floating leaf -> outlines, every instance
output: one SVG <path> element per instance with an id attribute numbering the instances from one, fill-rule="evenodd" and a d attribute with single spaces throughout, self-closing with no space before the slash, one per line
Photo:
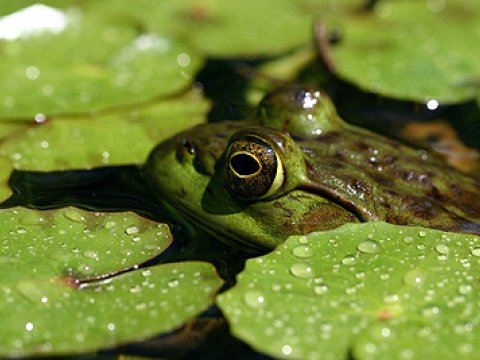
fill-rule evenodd
<path id="1" fill-rule="evenodd" d="M 164 250 L 171 241 L 167 226 L 143 219 L 131 213 L 106 214 L 89 212 L 70 207 L 51 211 L 40 211 L 18 208 L 0 211 L 0 237 L 3 241 L 0 253 L 0 265 L 2 274 L 0 312 L 2 323 L 0 330 L 0 356 L 18 356 L 68 354 L 91 351 L 149 337 L 160 332 L 175 329 L 188 319 L 208 307 L 221 282 L 211 265 L 202 263 L 169 264 L 122 273 L 127 268 L 135 269 L 134 265 L 142 263 Z"/>
<path id="2" fill-rule="evenodd" d="M 116 19 L 89 15 L 82 12 L 81 4 L 73 1 L 57 2 L 63 8 L 51 7 L 33 2 L 29 5 L 0 19 L 0 67 L 5 70 L 0 80 L 0 117 L 31 118 L 67 113 L 89 112 L 122 104 L 129 104 L 160 96 L 174 93 L 186 87 L 201 64 L 200 59 L 188 48 L 180 42 L 162 34 L 139 32 L 136 24 Z M 37 19 L 35 24 L 31 24 L 31 18 Z M 37 26 L 32 33 L 31 26 Z M 52 27 L 54 19 L 56 26 Z"/>
<path id="3" fill-rule="evenodd" d="M 268 0 L 261 1 L 249 0 L 235 0 L 231 1 L 213 0 L 200 1 L 196 0 L 187 0 L 172 2 L 154 2 L 146 0 L 137 0 L 134 8 L 128 2 L 120 3 L 114 0 L 99 2 L 93 2 L 90 9 L 92 14 L 107 14 L 103 16 L 120 17 L 133 23 L 141 23 L 149 31 L 159 34 L 169 34 L 176 38 L 185 39 L 193 47 L 207 56 L 213 57 L 256 56 L 268 56 L 281 53 L 311 42 L 313 24 L 316 17 L 329 18 L 362 5 L 363 0 L 284 0 L 280 1 Z"/>
<path id="4" fill-rule="evenodd" d="M 151 149 L 159 142 L 169 136 L 203 121 L 208 105 L 206 101 L 197 94 L 188 94 L 182 97 L 160 102 L 152 106 L 142 108 L 138 110 L 95 117 L 58 118 L 14 133 L 0 145 L 0 154 L 9 158 L 17 169 L 46 171 L 87 168 L 109 165 L 134 164 L 143 164 Z"/>
<path id="5" fill-rule="evenodd" d="M 373 12 L 359 14 L 342 19 L 342 38 L 338 45 L 333 47 L 337 68 L 339 75 L 367 90 L 387 96 L 424 102 L 431 100 L 450 103 L 460 102 L 478 96 L 478 82 L 480 78 L 480 63 L 478 59 L 478 45 L 480 41 L 480 3 L 474 0 L 420 1 L 411 0 L 407 1 L 378 1 Z M 435 107 L 439 104 L 431 102 L 428 107 Z"/>
<path id="6" fill-rule="evenodd" d="M 314 358 L 344 359 L 353 353 L 355 359 L 404 358 L 432 359 L 437 358 L 472 358 L 480 349 L 480 294 L 478 290 L 480 267 L 480 240 L 478 236 L 444 232 L 416 227 L 397 226 L 384 223 L 348 224 L 332 231 L 292 237 L 269 255 L 249 260 L 235 287 L 219 296 L 218 303 L 231 325 L 233 333 L 258 350 L 276 357 L 305 359 Z"/>

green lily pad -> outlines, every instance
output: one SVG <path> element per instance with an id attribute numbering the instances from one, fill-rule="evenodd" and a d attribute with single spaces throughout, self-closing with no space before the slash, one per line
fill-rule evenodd
<path id="1" fill-rule="evenodd" d="M 135 270 L 137 264 L 143 263 L 164 250 L 170 244 L 170 234 L 166 225 L 155 223 L 130 213 L 93 213 L 70 207 L 61 210 L 41 211 L 17 208 L 0 211 L 0 237 L 3 241 L 0 253 L 0 265 L 2 273 L 0 311 L 2 322 L 0 329 L 0 357 L 69 354 L 91 351 L 145 338 L 161 332 L 177 328 L 188 319 L 208 307 L 221 282 L 210 263 L 189 263 L 171 264 Z"/>
<path id="2" fill-rule="evenodd" d="M 448 103 L 454 103 L 478 96 L 478 82 L 480 78 L 480 63 L 478 59 L 478 45 L 480 41 L 480 3 L 475 0 L 410 1 L 379 1 L 372 13 L 348 17 L 342 20 L 342 42 L 332 48 L 339 75 L 367 90 L 387 96 L 424 102 L 431 100 Z M 432 102 L 429 106 L 434 108 L 437 104 Z"/>
<path id="3" fill-rule="evenodd" d="M 156 144 L 171 135 L 199 123 L 204 120 L 204 115 L 208 108 L 208 104 L 200 95 L 193 93 L 189 93 L 182 97 L 163 101 L 151 106 L 132 111 L 95 117 L 84 116 L 71 118 L 59 118 L 13 133 L 0 144 L 0 154 L 10 159 L 14 165 L 16 169 L 27 170 L 47 171 L 86 168 L 110 165 L 137 164 L 142 164 Z"/>
<path id="4" fill-rule="evenodd" d="M 357 359 L 381 359 L 404 358 L 432 359 L 437 358 L 471 358 L 479 355 L 480 346 L 480 294 L 478 290 L 480 275 L 480 240 L 478 236 L 444 232 L 416 227 L 397 226 L 384 223 L 348 224 L 332 231 L 292 237 L 270 254 L 249 260 L 235 287 L 219 296 L 218 303 L 230 323 L 233 333 L 258 350 L 276 357 L 304 359 L 347 359 L 350 353 Z"/>
<path id="5" fill-rule="evenodd" d="M 187 87 L 201 64 L 200 58 L 181 42 L 164 34 L 141 32 L 136 24 L 116 19 L 89 15 L 83 12 L 81 3 L 73 1 L 57 2 L 61 8 L 37 4 L 32 0 L 29 6 L 0 18 L 0 68 L 5 69 L 0 80 L 0 116 L 14 118 L 41 118 L 58 114 L 90 112 L 123 104 L 130 104 L 156 97 L 171 94 Z M 36 19 L 35 24 L 40 23 L 35 33 L 28 30 L 31 18 Z M 50 27 L 53 20 L 57 27 Z"/>
<path id="6" fill-rule="evenodd" d="M 120 3 L 114 0 L 93 2 L 90 9 L 91 13 L 114 17 L 120 17 L 134 23 L 140 23 L 149 31 L 160 34 L 170 34 L 174 37 L 184 39 L 195 49 L 209 57 L 260 56 L 278 54 L 311 42 L 313 23 L 316 17 L 328 18 L 360 6 L 363 0 L 266 0 L 262 1 L 248 0 L 239 1 L 205 0 L 187 0 L 171 2 L 154 2 L 146 0 L 138 0 L 133 8 L 128 2 Z"/>
<path id="7" fill-rule="evenodd" d="M 12 192 L 8 185 L 8 181 L 13 170 L 13 166 L 11 162 L 7 159 L 3 157 L 0 157 L 0 202 L 2 202 L 7 199 L 9 198 L 12 193 Z"/>

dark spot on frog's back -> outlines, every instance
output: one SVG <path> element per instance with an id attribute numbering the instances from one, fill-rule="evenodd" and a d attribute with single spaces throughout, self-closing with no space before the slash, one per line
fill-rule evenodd
<path id="1" fill-rule="evenodd" d="M 339 132 L 333 131 L 329 131 L 325 133 L 324 133 L 317 138 L 319 142 L 321 142 L 325 144 L 336 144 L 340 141 L 338 141 L 341 134 Z"/>

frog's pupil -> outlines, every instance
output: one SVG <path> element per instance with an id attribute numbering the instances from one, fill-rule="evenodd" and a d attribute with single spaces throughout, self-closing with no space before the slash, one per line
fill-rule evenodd
<path id="1" fill-rule="evenodd" d="M 255 174 L 259 172 L 261 168 L 261 166 L 258 161 L 253 156 L 243 153 L 233 155 L 230 161 L 231 166 L 234 171 L 241 176 L 249 176 Z"/>

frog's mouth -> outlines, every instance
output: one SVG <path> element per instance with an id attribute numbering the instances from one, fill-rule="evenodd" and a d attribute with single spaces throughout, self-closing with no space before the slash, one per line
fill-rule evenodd
<path id="1" fill-rule="evenodd" d="M 252 240 L 252 236 L 243 236 L 237 232 L 231 230 L 229 227 L 209 221 L 197 213 L 196 213 L 180 202 L 177 202 L 174 206 L 170 204 L 169 205 L 174 211 L 176 217 L 185 221 L 187 225 L 192 225 L 199 227 L 214 238 L 234 248 L 237 248 L 244 252 L 258 255 L 264 253 L 269 250 L 268 247 L 259 245 L 258 243 Z"/>

